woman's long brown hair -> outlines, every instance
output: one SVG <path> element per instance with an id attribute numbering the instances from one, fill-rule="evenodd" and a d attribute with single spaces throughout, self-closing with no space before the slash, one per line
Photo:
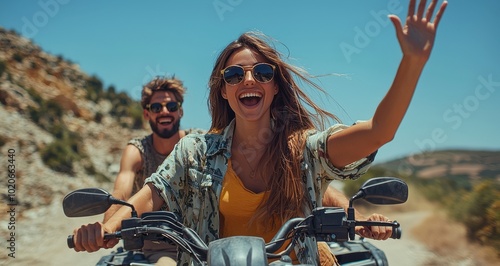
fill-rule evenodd
<path id="1" fill-rule="evenodd" d="M 222 98 L 222 91 L 225 85 L 220 72 L 226 65 L 227 60 L 234 52 L 243 48 L 247 48 L 263 56 L 267 62 L 276 66 L 274 81 L 278 88 L 278 92 L 275 96 L 270 108 L 273 125 L 271 134 L 262 134 L 267 139 L 261 140 L 261 144 L 268 144 L 258 165 L 262 166 L 257 174 L 272 174 L 268 184 L 269 198 L 260 205 L 252 221 L 265 221 L 268 226 L 270 221 L 282 223 L 291 218 L 303 214 L 303 208 L 307 203 L 305 187 L 301 174 L 301 162 L 306 138 L 305 132 L 316 127 L 323 129 L 325 123 L 329 118 L 338 121 L 336 116 L 323 110 L 312 101 L 297 84 L 292 75 L 323 92 L 321 88 L 309 79 L 307 74 L 302 70 L 283 61 L 280 53 L 264 40 L 268 38 L 262 34 L 253 32 L 248 32 L 243 34 L 236 40 L 230 43 L 221 53 L 215 63 L 209 82 L 210 92 L 208 102 L 209 108 L 212 118 L 210 133 L 220 133 L 235 117 L 235 113 L 230 107 L 228 101 Z M 306 109 L 305 105 L 313 109 L 314 113 Z"/>

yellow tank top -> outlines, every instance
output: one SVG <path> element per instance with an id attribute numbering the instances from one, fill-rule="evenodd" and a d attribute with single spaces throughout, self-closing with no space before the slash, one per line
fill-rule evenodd
<path id="1" fill-rule="evenodd" d="M 269 197 L 269 191 L 259 193 L 255 193 L 247 189 L 232 168 L 231 160 L 229 160 L 227 170 L 222 185 L 222 190 L 219 203 L 220 213 L 220 237 L 241 236 L 255 236 L 262 237 L 266 243 L 270 242 L 279 229 L 281 224 L 277 223 L 274 227 L 266 230 L 259 222 L 248 223 L 257 209 L 261 202 Z M 294 251 L 291 256 L 294 264 L 298 262 Z M 289 243 L 287 240 L 284 245 L 277 252 L 283 251 Z"/>
<path id="2" fill-rule="evenodd" d="M 236 235 L 256 236 L 263 237 L 266 242 L 270 241 L 279 228 L 274 228 L 271 230 L 266 231 L 258 222 L 250 223 L 249 222 L 262 201 L 266 200 L 269 195 L 269 192 L 255 193 L 247 189 L 232 168 L 231 160 L 229 160 L 227 171 L 223 182 L 219 205 L 220 209 L 221 233 L 221 237 L 238 236 Z"/>

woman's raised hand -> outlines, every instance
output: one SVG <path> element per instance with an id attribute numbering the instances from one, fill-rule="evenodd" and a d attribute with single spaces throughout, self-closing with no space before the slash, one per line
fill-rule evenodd
<path id="1" fill-rule="evenodd" d="M 447 1 L 444 1 L 441 5 L 433 21 L 432 18 L 437 4 L 438 0 L 432 0 L 426 10 L 426 0 L 421 0 L 417 8 L 416 0 L 410 0 L 408 12 L 404 27 L 399 18 L 395 15 L 390 15 L 389 17 L 396 29 L 396 34 L 401 47 L 402 51 L 405 56 L 412 56 L 420 58 L 425 61 L 429 58 L 434 42 L 438 25 L 441 19 L 447 5 Z"/>

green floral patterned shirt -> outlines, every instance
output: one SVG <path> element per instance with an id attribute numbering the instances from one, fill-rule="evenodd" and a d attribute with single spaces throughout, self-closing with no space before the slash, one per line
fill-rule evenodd
<path id="1" fill-rule="evenodd" d="M 221 134 L 190 134 L 181 139 L 168 157 L 159 167 L 145 182 L 153 184 L 159 194 L 165 201 L 167 209 L 177 214 L 185 225 L 195 230 L 206 243 L 219 238 L 219 198 L 222 188 L 222 184 L 227 168 L 228 160 L 231 156 L 231 146 L 235 123 L 234 119 Z M 304 185 L 308 192 L 311 206 L 303 206 L 305 215 L 309 213 L 313 208 L 321 206 L 322 196 L 330 182 L 335 179 L 341 180 L 348 179 L 355 179 L 366 172 L 374 158 L 374 154 L 340 169 L 333 166 L 329 161 L 327 155 L 327 137 L 347 127 L 341 124 L 337 124 L 324 131 L 309 131 L 302 164 Z M 190 258 L 184 254 L 180 265 L 187 265 Z"/>

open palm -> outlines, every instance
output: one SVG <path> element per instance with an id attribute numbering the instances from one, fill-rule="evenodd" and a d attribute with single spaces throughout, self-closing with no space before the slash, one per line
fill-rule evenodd
<path id="1" fill-rule="evenodd" d="M 396 15 L 391 15 L 390 18 L 396 29 L 396 34 L 401 47 L 402 51 L 405 56 L 415 56 L 425 60 L 429 58 L 434 42 L 438 25 L 447 5 L 446 0 L 442 3 L 433 21 L 432 18 L 438 0 L 432 0 L 426 11 L 426 0 L 421 0 L 416 11 L 416 0 L 411 0 L 409 6 L 407 18 L 404 27 L 399 19 Z"/>

